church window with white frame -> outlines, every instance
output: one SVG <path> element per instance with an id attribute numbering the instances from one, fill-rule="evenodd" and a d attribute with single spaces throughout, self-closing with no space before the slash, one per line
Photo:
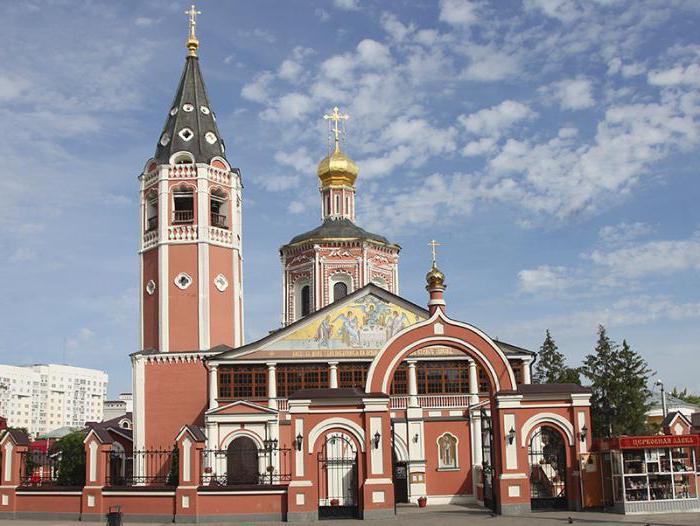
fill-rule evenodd
<path id="1" fill-rule="evenodd" d="M 457 438 L 448 432 L 439 437 L 437 442 L 438 448 L 438 465 L 439 469 L 458 469 L 457 454 Z"/>

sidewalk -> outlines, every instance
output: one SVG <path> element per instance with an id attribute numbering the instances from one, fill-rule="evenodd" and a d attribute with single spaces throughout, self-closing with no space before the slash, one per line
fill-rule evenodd
<path id="1" fill-rule="evenodd" d="M 341 520 L 337 521 L 321 521 L 320 526 L 382 525 L 387 526 L 432 524 L 442 526 L 553 526 L 568 524 L 570 516 L 574 524 L 585 526 L 626 525 L 643 526 L 700 526 L 700 513 L 659 514 L 655 515 L 622 515 L 598 512 L 570 512 L 566 511 L 536 512 L 525 515 L 504 517 L 494 516 L 480 508 L 467 507 L 454 505 L 444 505 L 420 509 L 416 507 L 400 507 L 396 518 L 384 520 L 362 521 Z M 98 522 L 15 520 L 0 520 L 0 526 L 85 526 L 91 524 L 99 525 L 104 523 Z M 123 526 L 145 526 L 170 525 L 174 523 L 140 523 L 125 521 Z M 277 522 L 250 523 L 259 526 L 285 525 L 290 523 Z M 207 523 L 211 526 L 228 526 L 245 523 L 228 522 L 213 523 Z"/>

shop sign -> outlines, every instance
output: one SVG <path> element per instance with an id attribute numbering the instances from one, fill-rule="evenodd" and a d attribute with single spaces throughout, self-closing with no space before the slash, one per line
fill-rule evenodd
<path id="1" fill-rule="evenodd" d="M 619 449 L 625 449 L 661 448 L 672 447 L 695 447 L 700 446 L 700 435 L 658 435 L 656 436 L 645 436 L 621 437 L 618 439 Z"/>

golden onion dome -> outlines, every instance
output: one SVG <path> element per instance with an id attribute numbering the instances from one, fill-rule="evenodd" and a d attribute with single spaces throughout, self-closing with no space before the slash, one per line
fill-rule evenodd
<path id="1" fill-rule="evenodd" d="M 441 287 L 444 288 L 445 286 L 445 274 L 436 266 L 434 264 L 426 275 L 427 288 Z"/>
<path id="2" fill-rule="evenodd" d="M 342 152 L 337 145 L 334 151 L 320 162 L 317 170 L 317 174 L 323 187 L 334 186 L 353 186 L 359 173 L 359 170 L 355 162 Z"/>

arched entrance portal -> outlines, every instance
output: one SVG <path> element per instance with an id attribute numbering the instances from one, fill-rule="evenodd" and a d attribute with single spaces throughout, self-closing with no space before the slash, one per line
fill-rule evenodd
<path id="1" fill-rule="evenodd" d="M 356 518 L 358 514 L 358 490 L 357 449 L 351 438 L 342 432 L 332 432 L 327 435 L 318 456 L 319 519 L 336 518 Z"/>
<path id="2" fill-rule="evenodd" d="M 251 438 L 244 436 L 240 436 L 231 441 L 227 449 L 227 485 L 255 484 L 259 484 L 260 475 L 258 469 L 258 449 L 255 442 Z"/>
<path id="3" fill-rule="evenodd" d="M 528 449 L 530 469 L 531 509 L 567 508 L 567 475 L 566 446 L 562 434 L 552 426 L 543 426 L 534 432 L 530 440 Z"/>

